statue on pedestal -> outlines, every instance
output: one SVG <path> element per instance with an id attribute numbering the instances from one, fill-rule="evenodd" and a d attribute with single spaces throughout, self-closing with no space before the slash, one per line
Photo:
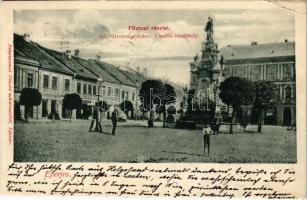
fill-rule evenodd
<path id="1" fill-rule="evenodd" d="M 211 17 L 209 15 L 208 20 L 208 21 L 205 28 L 205 32 L 207 33 L 207 39 L 206 37 L 207 41 L 211 42 L 209 41 L 213 41 L 213 21 Z"/>

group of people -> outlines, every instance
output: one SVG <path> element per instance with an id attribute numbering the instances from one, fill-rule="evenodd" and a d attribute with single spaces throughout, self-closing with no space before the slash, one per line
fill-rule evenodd
<path id="1" fill-rule="evenodd" d="M 92 118 L 91 123 L 89 130 L 89 132 L 99 132 L 103 133 L 102 127 L 102 123 L 101 112 L 100 113 L 99 108 L 94 107 L 92 114 Z M 115 135 L 116 127 L 117 127 L 118 115 L 118 108 L 116 107 L 114 107 L 114 111 L 113 109 L 111 116 L 112 126 L 112 135 Z M 95 129 L 93 131 L 94 124 L 96 123 Z"/>

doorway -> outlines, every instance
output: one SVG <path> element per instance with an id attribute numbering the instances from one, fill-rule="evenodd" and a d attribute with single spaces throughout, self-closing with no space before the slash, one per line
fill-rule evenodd
<path id="1" fill-rule="evenodd" d="M 286 107 L 283 112 L 283 124 L 287 126 L 290 126 L 292 121 L 291 118 L 291 109 L 288 107 Z"/>

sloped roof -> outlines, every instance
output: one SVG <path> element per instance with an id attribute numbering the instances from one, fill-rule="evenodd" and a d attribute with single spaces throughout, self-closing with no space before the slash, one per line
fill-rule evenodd
<path id="1" fill-rule="evenodd" d="M 112 83 L 120 84 L 120 83 L 117 79 L 112 76 L 106 71 L 105 71 L 102 69 L 96 64 L 84 59 L 78 57 L 72 56 L 72 59 L 77 62 L 88 70 L 95 74 L 97 77 L 101 77 L 104 81 Z"/>
<path id="2" fill-rule="evenodd" d="M 15 48 L 14 49 L 14 63 L 25 64 L 30 65 L 35 67 L 39 67 L 40 65 L 41 64 L 37 61 L 33 59 L 29 58 L 26 56 L 21 52 Z"/>
<path id="3" fill-rule="evenodd" d="M 36 60 L 40 63 L 42 68 L 48 69 L 54 71 L 60 72 L 73 75 L 73 72 L 54 58 L 43 51 L 34 43 L 25 41 L 22 36 L 18 35 L 19 34 L 14 34 L 14 48 L 15 48 L 28 58 L 35 60 Z"/>
<path id="4" fill-rule="evenodd" d="M 25 57 L 26 57 L 25 54 L 24 54 L 20 51 L 18 49 L 14 48 L 14 54 L 15 58 L 16 56 Z"/>
<path id="5" fill-rule="evenodd" d="M 111 64 L 100 61 L 94 60 L 89 60 L 90 62 L 95 63 L 102 69 L 105 71 L 109 72 L 110 76 L 111 75 L 118 80 L 121 84 L 130 86 L 134 87 L 136 86 L 134 82 L 133 82 L 120 71 L 119 68 L 118 68 Z"/>
<path id="6" fill-rule="evenodd" d="M 281 57 L 291 56 L 295 56 L 295 43 L 293 42 L 284 42 L 280 43 L 268 43 L 264 44 L 242 45 L 230 45 L 226 47 L 221 48 L 220 51 L 220 55 L 223 55 L 225 60 L 244 59 L 264 58 Z"/>
<path id="7" fill-rule="evenodd" d="M 139 85 L 146 80 L 145 77 L 144 77 L 140 74 L 137 72 L 130 69 L 119 69 L 120 71 L 121 72 L 132 81 L 133 81 L 136 86 L 138 86 L 139 83 Z"/>
<path id="8" fill-rule="evenodd" d="M 89 71 L 83 66 L 79 64 L 79 63 L 72 59 L 67 58 L 67 56 L 60 52 L 55 51 L 50 49 L 44 48 L 46 47 L 38 46 L 42 49 L 49 54 L 55 58 L 63 64 L 74 72 L 76 73 L 76 75 L 83 78 L 92 79 L 96 80 L 98 78 L 94 74 Z"/>

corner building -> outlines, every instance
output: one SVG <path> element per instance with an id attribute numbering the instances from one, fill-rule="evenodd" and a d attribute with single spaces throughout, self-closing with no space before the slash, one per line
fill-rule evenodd
<path id="1" fill-rule="evenodd" d="M 252 81 L 257 81 L 262 80 L 271 81 L 278 86 L 279 101 L 278 101 L 277 106 L 265 112 L 265 124 L 290 125 L 296 122 L 296 94 L 295 71 L 295 43 L 287 40 L 283 42 L 277 43 L 257 44 L 257 42 L 253 42 L 249 45 L 229 45 L 220 49 L 220 55 L 224 55 L 224 65 L 223 74 L 225 79 L 232 76 L 247 78 Z"/>

